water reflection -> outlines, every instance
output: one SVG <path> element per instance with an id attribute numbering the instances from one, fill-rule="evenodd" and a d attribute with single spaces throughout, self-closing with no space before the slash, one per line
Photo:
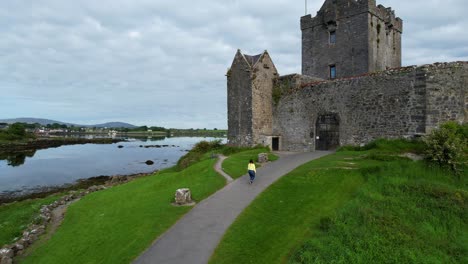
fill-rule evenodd
<path id="1" fill-rule="evenodd" d="M 35 155 L 37 150 L 17 151 L 0 151 L 0 161 L 6 160 L 8 166 L 17 167 L 25 164 L 26 158 L 31 158 Z M 162 141 L 167 138 L 164 136 L 146 136 L 144 137 L 120 137 L 117 139 L 127 140 L 125 141 L 134 142 L 136 141 L 141 142 Z M 102 135 L 70 135 L 68 136 L 63 136 L 66 138 L 84 138 L 88 139 L 105 138 L 109 138 L 108 136 Z"/>
<path id="2" fill-rule="evenodd" d="M 35 155 L 36 151 L 37 150 L 29 150 L 31 151 L 11 152 L 0 152 L 0 160 L 5 160 L 7 161 L 7 165 L 14 167 L 16 167 L 20 166 L 24 164 L 27 157 L 31 158 Z"/>
<path id="3" fill-rule="evenodd" d="M 77 180 L 100 176 L 128 175 L 139 173 L 147 173 L 175 165 L 180 157 L 186 154 L 188 149 L 192 148 L 194 144 L 203 140 L 209 141 L 215 138 L 199 138 L 181 137 L 177 138 L 159 137 L 130 139 L 126 141 L 113 144 L 91 144 L 71 145 L 25 152 L 6 152 L 0 153 L 0 196 L 13 193 L 17 196 L 46 189 L 51 186 L 62 186 L 68 184 L 74 184 Z M 146 163 L 150 160 L 150 164 Z"/>
<path id="4" fill-rule="evenodd" d="M 160 141 L 165 139 L 167 138 L 163 136 L 159 137 L 156 137 L 150 136 L 148 137 L 140 137 L 126 138 L 126 140 L 136 140 L 144 142 L 153 141 Z"/>

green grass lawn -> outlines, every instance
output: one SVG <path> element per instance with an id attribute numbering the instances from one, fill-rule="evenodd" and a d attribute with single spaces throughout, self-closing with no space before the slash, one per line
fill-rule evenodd
<path id="1" fill-rule="evenodd" d="M 49 241 L 41 240 L 27 252 L 32 252 L 29 257 L 19 261 L 29 263 L 127 263 L 137 256 L 158 236 L 169 228 L 178 219 L 191 209 L 187 207 L 174 207 L 170 204 L 173 200 L 174 193 L 177 188 L 186 187 L 191 188 L 194 200 L 200 201 L 225 185 L 225 180 L 214 172 L 212 168 L 215 162 L 209 154 L 198 154 L 201 161 L 194 164 L 182 171 L 176 167 L 165 170 L 153 176 L 136 180 L 130 183 L 89 195 L 78 202 L 70 206 L 63 224 Z M 15 237 L 20 236 L 22 232 L 39 214 L 39 210 L 42 205 L 50 204 L 62 195 L 58 194 L 46 198 L 24 201 L 0 206 L 0 245 L 11 243 Z M 239 160 L 235 167 L 244 167 L 245 160 Z M 230 149 L 230 151 L 241 151 L 241 149 Z M 255 152 L 263 152 L 267 150 L 255 150 Z"/>
<path id="2" fill-rule="evenodd" d="M 407 145 L 394 147 L 383 146 L 357 151 L 343 151 L 303 165 L 279 180 L 262 193 L 239 217 L 226 233 L 211 259 L 210 263 L 467 263 L 468 241 L 468 209 L 467 174 L 459 181 L 447 171 L 429 167 L 422 161 L 416 162 L 396 156 L 398 152 L 410 150 Z"/>
<path id="3" fill-rule="evenodd" d="M 317 234 L 307 237 L 300 248 L 296 250 L 289 263 L 468 263 L 468 200 L 467 175 L 465 174 L 461 181 L 446 171 L 435 168 L 430 168 L 422 162 L 402 161 L 392 161 L 363 172 L 367 183 L 359 189 L 356 197 L 341 208 L 331 217 L 326 222 Z"/>
<path id="4" fill-rule="evenodd" d="M 241 152 L 230 155 L 223 163 L 222 166 L 223 171 L 230 175 L 234 179 L 236 179 L 247 173 L 247 166 L 250 159 L 257 161 L 258 155 L 260 153 L 269 153 L 269 160 L 274 161 L 279 158 L 275 155 L 270 153 L 269 148 L 260 148 Z M 259 167 L 258 163 L 255 164 Z"/>
<path id="5" fill-rule="evenodd" d="M 78 202 L 70 206 L 62 224 L 50 240 L 41 245 L 27 258 L 22 261 L 26 263 L 129 263 L 150 245 L 152 241 L 164 232 L 182 216 L 189 211 L 192 207 L 175 207 L 171 205 L 176 189 L 186 187 L 191 189 L 194 200 L 200 201 L 224 186 L 225 180 L 213 170 L 215 159 L 205 159 L 180 172 L 169 170 L 122 185 L 88 195 Z"/>
<path id="6" fill-rule="evenodd" d="M 22 201 L 8 204 L 0 206 L 0 247 L 3 245 L 12 243 L 14 238 L 22 236 L 22 233 L 27 226 L 34 221 L 35 218 L 39 216 L 41 206 L 49 204 L 53 202 L 58 199 L 61 195 L 54 195 L 46 198 Z"/>

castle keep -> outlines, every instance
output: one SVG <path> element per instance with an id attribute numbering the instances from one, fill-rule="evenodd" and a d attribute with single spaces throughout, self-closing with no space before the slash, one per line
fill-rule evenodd
<path id="1" fill-rule="evenodd" d="M 333 66 L 336 73 L 332 78 L 339 78 L 384 70 L 401 66 L 401 36 L 403 28 L 402 19 L 395 17 L 395 12 L 380 5 L 376 6 L 375 0 L 361 0 L 355 1 L 345 0 L 326 1 L 315 17 L 305 16 L 301 18 L 302 42 L 302 74 L 326 79 L 330 77 Z"/>
<path id="2" fill-rule="evenodd" d="M 302 41 L 302 74 L 279 75 L 268 52 L 255 56 L 244 55 L 239 49 L 227 74 L 228 84 L 228 140 L 230 144 L 241 146 L 266 145 L 275 150 L 304 151 L 326 150 L 349 144 L 364 144 L 376 138 L 412 138 L 426 134 L 444 122 L 451 120 L 461 122 L 468 122 L 468 62 L 438 63 L 432 65 L 401 67 L 401 35 L 403 31 L 403 23 L 390 8 L 376 5 L 375 0 L 327 0 L 314 18 L 310 15 L 301 18 Z"/>

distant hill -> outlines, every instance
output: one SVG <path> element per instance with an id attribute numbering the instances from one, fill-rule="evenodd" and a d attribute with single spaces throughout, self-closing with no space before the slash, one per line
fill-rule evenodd
<path id="1" fill-rule="evenodd" d="M 16 118 L 12 119 L 0 119 L 0 122 L 3 123 L 7 123 L 9 124 L 16 123 L 18 122 L 31 124 L 38 123 L 42 125 L 52 124 L 55 123 L 69 125 L 74 125 L 76 124 L 67 123 L 59 121 L 46 119 L 34 118 Z"/>
<path id="2" fill-rule="evenodd" d="M 103 127 L 112 128 L 134 128 L 138 127 L 127 123 L 121 122 L 109 122 L 107 123 L 94 125 L 90 125 L 86 127 L 90 127 L 105 128 Z"/>
<path id="3" fill-rule="evenodd" d="M 29 123 L 31 124 L 38 123 L 45 126 L 45 125 L 57 123 L 60 124 L 64 124 L 68 126 L 72 126 L 71 125 L 79 127 L 90 127 L 105 128 L 103 127 L 112 128 L 134 128 L 138 127 L 131 124 L 130 124 L 122 122 L 110 122 L 101 124 L 91 125 L 82 125 L 70 123 L 63 122 L 54 120 L 35 118 L 17 118 L 13 119 L 0 119 L 0 123 L 6 123 L 10 124 L 18 122 L 25 123 Z"/>

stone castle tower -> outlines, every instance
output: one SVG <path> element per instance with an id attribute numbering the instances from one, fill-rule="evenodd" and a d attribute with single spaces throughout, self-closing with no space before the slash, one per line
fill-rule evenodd
<path id="1" fill-rule="evenodd" d="M 430 65 L 401 67 L 401 38 L 403 23 L 391 9 L 376 4 L 376 0 L 326 0 L 315 17 L 308 15 L 301 18 L 302 42 L 302 74 L 280 76 L 267 52 L 254 56 L 245 55 L 238 50 L 227 76 L 228 102 L 228 142 L 237 146 L 253 146 L 259 144 L 268 146 L 273 150 L 300 151 L 331 150 L 340 146 L 364 144 L 378 138 L 415 138 L 428 133 L 441 124 L 450 120 L 462 123 L 468 122 L 468 62 L 438 63 Z"/>
<path id="2" fill-rule="evenodd" d="M 272 94 L 273 80 L 278 77 L 277 71 L 267 51 L 261 54 L 253 56 L 245 55 L 238 49 L 231 67 L 227 74 L 228 90 L 228 138 L 230 143 L 240 146 L 251 146 L 264 141 L 260 135 L 268 135 L 272 134 Z"/>
<path id="3" fill-rule="evenodd" d="M 302 74 L 327 79 L 339 78 L 358 75 L 370 72 L 380 71 L 401 66 L 401 36 L 403 28 L 403 21 L 397 17 L 391 8 L 386 8 L 381 5 L 376 6 L 376 0 L 326 0 L 322 7 L 315 17 L 308 15 L 301 18 L 302 42 Z"/>

